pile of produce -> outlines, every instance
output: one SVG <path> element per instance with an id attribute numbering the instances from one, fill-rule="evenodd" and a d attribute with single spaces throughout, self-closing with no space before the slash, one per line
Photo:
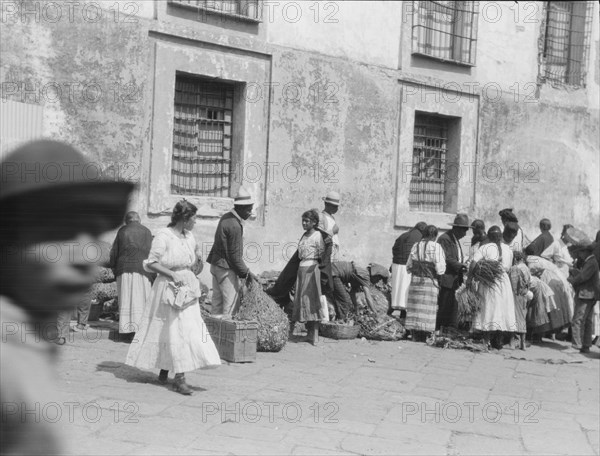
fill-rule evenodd
<path id="1" fill-rule="evenodd" d="M 118 320 L 118 311 L 117 290 L 116 279 L 111 269 L 103 266 L 94 266 L 94 282 L 90 289 L 89 298 L 93 304 L 100 305 L 100 318 L 109 318 L 113 320 Z M 93 308 L 90 312 L 91 320 L 98 314 Z"/>
<path id="2" fill-rule="evenodd" d="M 403 339 L 405 332 L 404 327 L 397 318 L 386 315 L 389 308 L 390 299 L 386 295 L 387 293 L 382 292 L 377 285 L 371 285 L 369 289 L 372 296 L 374 312 L 367 306 L 366 299 L 363 292 L 356 292 L 356 301 L 357 307 L 356 324 L 360 325 L 359 337 L 364 337 L 371 340 L 376 340 L 393 341 Z"/>
<path id="3" fill-rule="evenodd" d="M 257 350 L 264 352 L 276 352 L 281 350 L 285 345 L 288 339 L 289 329 L 289 321 L 285 313 L 277 303 L 268 295 L 263 290 L 261 285 L 251 280 L 246 291 L 242 296 L 241 301 L 241 305 L 238 311 L 233 317 L 234 320 L 252 320 L 258 322 L 258 333 Z"/>
<path id="4" fill-rule="evenodd" d="M 431 346 L 443 348 L 460 349 L 464 349 L 476 352 L 483 351 L 488 351 L 484 344 L 465 337 L 461 337 L 455 338 L 447 337 L 441 336 L 443 337 L 437 337 L 427 340 L 427 344 Z"/>
<path id="5" fill-rule="evenodd" d="M 504 272 L 503 268 L 500 262 L 495 260 L 486 260 L 484 259 L 477 262 L 467 280 L 473 281 L 490 288 L 498 287 L 501 282 Z"/>

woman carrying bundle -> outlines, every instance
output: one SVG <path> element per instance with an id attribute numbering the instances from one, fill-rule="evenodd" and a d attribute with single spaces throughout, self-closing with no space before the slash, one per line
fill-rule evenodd
<path id="1" fill-rule="evenodd" d="M 412 275 L 408 291 L 407 308 L 407 314 L 405 328 L 412 331 L 414 342 L 418 338 L 423 339 L 423 335 L 431 334 L 435 331 L 438 303 L 438 296 L 439 292 L 438 277 L 446 271 L 446 259 L 442 246 L 436 242 L 438 231 L 435 226 L 430 225 L 426 227 L 423 239 L 412 247 L 406 266 L 408 272 Z"/>
<path id="2" fill-rule="evenodd" d="M 314 345 L 318 344 L 319 321 L 328 319 L 325 310 L 327 309 L 326 300 L 322 293 L 320 263 L 326 260 L 325 256 L 327 251 L 322 233 L 317 228 L 319 221 L 319 213 L 315 208 L 302 213 L 302 226 L 305 231 L 299 242 L 298 249 L 299 260 L 300 260 L 295 289 L 295 293 L 290 330 L 291 336 L 295 322 L 306 322 L 308 333 L 308 341 Z"/>
<path id="3" fill-rule="evenodd" d="M 508 272 L 513 262 L 513 253 L 508 245 L 502 243 L 502 230 L 497 226 L 493 226 L 487 231 L 489 243 L 481 246 L 475 254 L 471 265 L 470 274 L 473 280 L 479 283 L 477 292 L 481 306 L 473 321 L 473 329 L 483 331 L 485 344 L 489 347 L 491 332 L 501 337 L 501 332 L 514 332 L 516 328 L 515 304 Z M 495 339 L 494 348 L 501 349 L 502 345 L 499 337 Z"/>

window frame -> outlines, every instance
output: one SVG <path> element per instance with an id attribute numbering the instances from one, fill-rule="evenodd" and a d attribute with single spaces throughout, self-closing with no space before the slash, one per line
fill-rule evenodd
<path id="1" fill-rule="evenodd" d="M 460 3 L 468 4 L 472 7 L 468 12 L 472 17 L 470 29 L 470 36 L 468 37 L 456 34 L 455 29 L 458 20 L 453 20 L 452 31 L 451 35 L 452 43 L 451 53 L 453 57 L 457 54 L 456 45 L 457 41 L 461 41 L 465 39 L 469 41 L 469 61 L 466 61 L 454 58 L 448 58 L 437 56 L 419 49 L 419 36 L 418 29 L 425 26 L 419 23 L 421 16 L 421 6 L 422 1 L 413 1 L 412 28 L 412 43 L 411 54 L 414 55 L 427 58 L 446 63 L 450 63 L 461 66 L 470 67 L 476 66 L 478 21 L 479 11 L 478 2 L 469 1 L 459 2 L 454 1 L 453 4 Z M 427 33 L 431 33 L 446 34 L 446 31 L 435 29 L 427 29 Z M 452 8 L 456 11 L 468 11 L 465 9 L 460 9 Z M 429 1 L 424 3 L 433 3 L 437 4 L 438 2 Z"/>
<path id="2" fill-rule="evenodd" d="M 249 5 L 251 2 L 255 2 L 256 13 L 256 17 L 252 17 L 242 14 L 229 12 L 222 9 L 214 8 L 198 4 L 184 3 L 185 0 L 168 0 L 168 4 L 175 7 L 186 9 L 211 15 L 216 15 L 225 17 L 229 17 L 256 24 L 262 23 L 262 6 L 259 0 L 243 0 L 244 3 Z M 207 2 L 207 0 L 196 0 L 201 1 Z M 215 2 L 219 0 L 211 0 Z"/>

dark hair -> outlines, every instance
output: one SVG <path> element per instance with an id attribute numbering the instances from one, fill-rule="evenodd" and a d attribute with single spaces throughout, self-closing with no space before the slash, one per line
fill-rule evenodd
<path id="1" fill-rule="evenodd" d="M 498 248 L 499 254 L 499 261 L 503 260 L 502 259 L 502 251 L 501 246 L 502 236 L 502 232 L 500 228 L 498 226 L 494 225 L 488 230 L 487 234 L 489 241 L 496 244 Z"/>
<path id="2" fill-rule="evenodd" d="M 516 264 L 520 262 L 525 262 L 526 258 L 526 254 L 523 252 L 518 250 L 513 252 L 513 264 Z"/>
<path id="3" fill-rule="evenodd" d="M 545 218 L 541 220 L 539 224 L 540 229 L 544 231 L 549 231 L 551 228 L 551 223 L 549 219 Z"/>
<path id="4" fill-rule="evenodd" d="M 516 236 L 518 234 L 519 226 L 516 222 L 507 222 L 505 226 L 504 227 L 503 237 L 506 242 L 511 242 Z"/>
<path id="5" fill-rule="evenodd" d="M 420 221 L 422 222 L 418 222 L 414 227 L 414 229 L 416 229 L 423 234 L 424 234 L 428 226 L 426 222 Z"/>
<path id="6" fill-rule="evenodd" d="M 129 211 L 125 216 L 125 222 L 126 224 L 131 222 L 134 221 L 139 221 L 140 219 L 140 217 L 138 213 L 134 211 Z"/>
<path id="7" fill-rule="evenodd" d="M 506 220 L 510 222 L 513 222 L 518 223 L 518 220 L 514 213 L 512 208 L 507 208 L 500 211 L 499 214 L 501 218 Z"/>
<path id="8" fill-rule="evenodd" d="M 428 241 L 431 240 L 436 240 L 438 235 L 438 230 L 436 226 L 432 225 L 427 225 L 424 231 L 423 239 Z"/>
<path id="9" fill-rule="evenodd" d="M 471 245 L 473 245 L 484 240 L 486 238 L 485 229 L 485 224 L 483 220 L 477 219 L 472 222 L 471 227 L 473 230 L 473 235 L 471 239 Z"/>
<path id="10" fill-rule="evenodd" d="M 168 227 L 175 226 L 178 222 L 182 221 L 187 221 L 197 213 L 197 207 L 193 204 L 184 199 L 178 202 L 175 206 L 172 213 L 171 217 L 171 221 L 168 225 Z"/>
<path id="11" fill-rule="evenodd" d="M 302 218 L 306 218 L 310 220 L 316 224 L 314 225 L 318 225 L 319 221 L 319 213 L 317 209 L 310 209 L 302 214 Z"/>

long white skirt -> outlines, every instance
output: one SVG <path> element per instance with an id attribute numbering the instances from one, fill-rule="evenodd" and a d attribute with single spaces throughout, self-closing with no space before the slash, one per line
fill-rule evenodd
<path id="1" fill-rule="evenodd" d="M 397 310 L 402 309 L 406 309 L 408 296 L 408 292 L 412 276 L 407 270 L 406 265 L 394 264 L 392 266 L 391 286 L 392 284 L 392 299 L 391 308 Z"/>
<path id="2" fill-rule="evenodd" d="M 151 290 L 151 283 L 147 277 L 138 273 L 122 273 L 117 278 L 118 301 L 119 309 L 119 333 L 130 333 L 139 331 L 141 323 L 144 309 L 150 298 Z"/>
<path id="3" fill-rule="evenodd" d="M 200 368 L 221 365 L 220 357 L 203 320 L 201 316 L 199 303 L 178 311 L 163 301 L 163 295 L 169 281 L 163 276 L 159 274 L 152 287 L 151 299 L 145 309 L 140 329 L 131 344 L 125 363 L 129 365 L 143 369 L 162 369 L 180 373 L 189 372 Z M 193 275 L 192 271 L 185 271 Z"/>
<path id="4" fill-rule="evenodd" d="M 473 329 L 485 331 L 500 331 L 515 332 L 517 328 L 516 324 L 515 305 L 510 280 L 505 272 L 499 286 L 492 288 L 480 286 L 478 292 L 482 303 L 481 310 L 475 317 L 473 321 Z"/>

